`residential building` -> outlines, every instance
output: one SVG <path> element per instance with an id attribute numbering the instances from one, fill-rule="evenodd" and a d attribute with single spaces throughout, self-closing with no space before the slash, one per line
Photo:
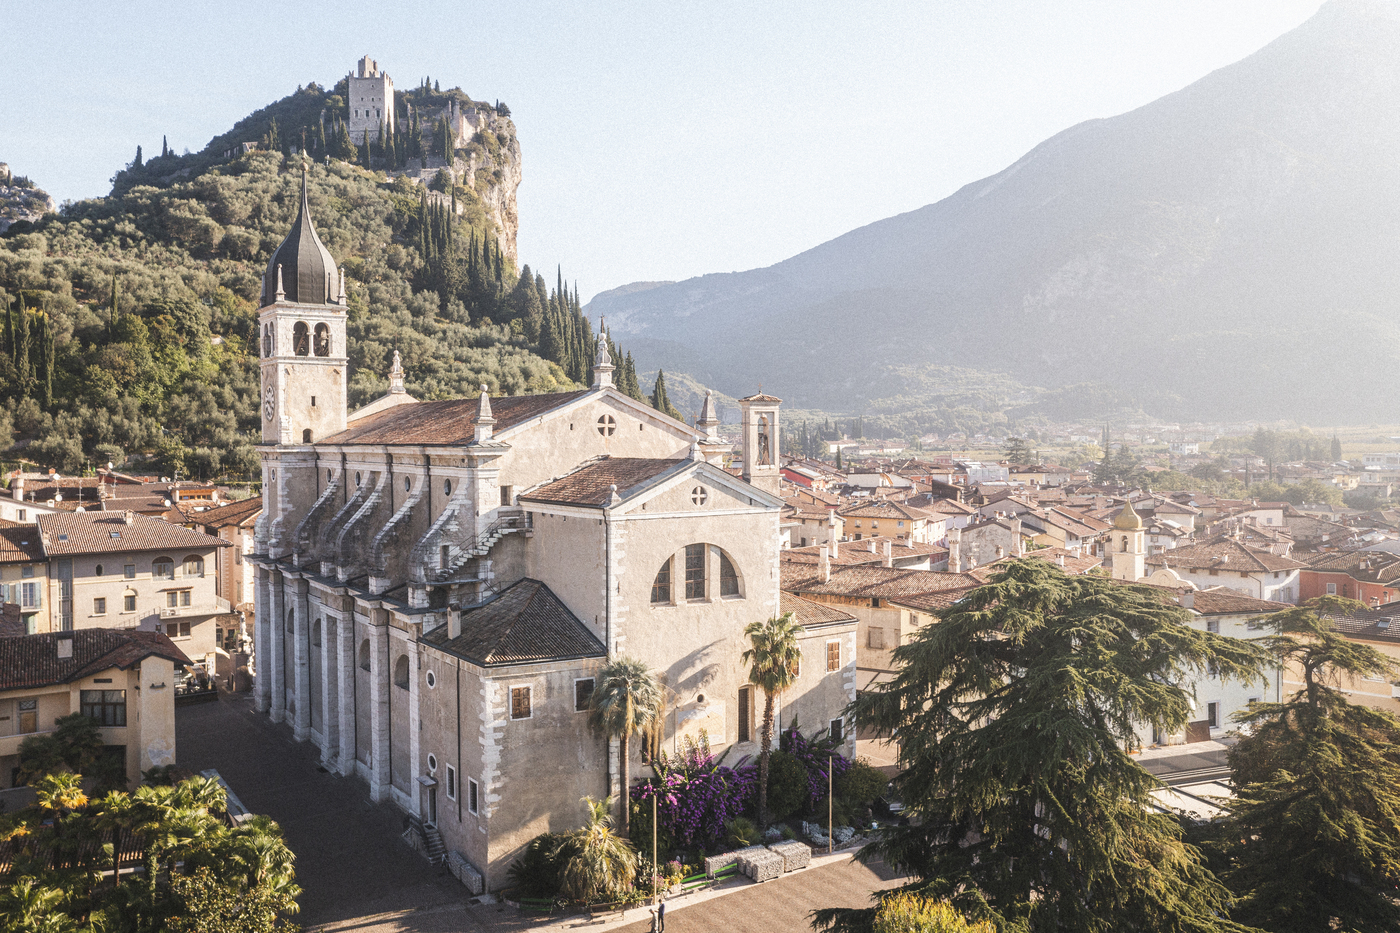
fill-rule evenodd
<path id="1" fill-rule="evenodd" d="M 1182 546 L 1145 558 L 1148 570 L 1169 569 L 1181 580 L 1191 583 L 1201 590 L 1222 585 L 1257 599 L 1288 603 L 1298 602 L 1298 573 L 1305 565 L 1299 561 L 1246 545 L 1230 537 L 1220 536 L 1200 543 Z"/>
<path id="2" fill-rule="evenodd" d="M 1317 596 L 1334 595 L 1356 600 L 1371 608 L 1400 600 L 1400 555 L 1370 550 L 1323 553 L 1307 558 L 1304 566 L 1299 572 L 1299 602 L 1304 602 Z"/>
<path id="3" fill-rule="evenodd" d="M 0 789 L 15 786 L 20 744 L 28 737 L 53 731 L 57 719 L 79 711 L 96 719 L 106 751 L 123 758 L 129 783 L 138 782 L 141 771 L 175 762 L 176 743 L 174 701 L 177 670 L 189 666 L 191 660 L 168 638 L 160 632 L 89 629 L 41 634 L 0 637 Z"/>

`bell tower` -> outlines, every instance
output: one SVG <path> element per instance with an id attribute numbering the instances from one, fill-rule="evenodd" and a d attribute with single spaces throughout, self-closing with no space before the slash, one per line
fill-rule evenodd
<path id="1" fill-rule="evenodd" d="M 344 271 L 338 268 L 316 233 L 309 208 L 306 171 L 303 167 L 300 210 L 290 232 L 269 260 L 262 284 L 262 307 L 258 314 L 261 370 L 263 444 L 282 446 L 309 444 L 346 429 L 347 417 L 346 297 Z"/>
<path id="2" fill-rule="evenodd" d="M 742 414 L 742 479 L 774 495 L 779 495 L 781 484 L 779 453 L 779 409 L 781 399 L 760 393 L 739 400 Z"/>
<path id="3" fill-rule="evenodd" d="M 1143 579 L 1146 575 L 1145 568 L 1146 549 L 1144 543 L 1145 536 L 1141 519 L 1133 507 L 1131 501 L 1125 501 L 1125 505 L 1115 520 L 1109 539 L 1111 543 L 1111 575 L 1115 579 L 1131 582 Z"/>

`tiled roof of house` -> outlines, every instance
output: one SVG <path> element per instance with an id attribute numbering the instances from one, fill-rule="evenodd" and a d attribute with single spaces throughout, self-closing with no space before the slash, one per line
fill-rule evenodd
<path id="1" fill-rule="evenodd" d="M 1306 569 L 1326 573 L 1344 573 L 1357 581 L 1387 584 L 1400 580 L 1400 555 L 1377 551 L 1348 551 L 1321 554 L 1306 560 Z"/>
<path id="2" fill-rule="evenodd" d="M 0 527 L 0 564 L 23 563 L 31 563 L 45 560 L 38 527 L 34 525 L 16 525 L 12 527 Z"/>
<path id="3" fill-rule="evenodd" d="M 844 518 L 858 517 L 863 518 L 901 520 L 927 520 L 930 516 L 921 509 L 884 499 L 852 503 L 838 509 L 838 513 Z"/>
<path id="4" fill-rule="evenodd" d="M 119 512 L 97 512 L 41 514 L 37 518 L 45 555 L 51 557 L 84 554 L 163 550 L 198 550 L 230 546 L 227 541 L 157 519 L 135 513 Z"/>
<path id="5" fill-rule="evenodd" d="M 895 560 L 924 556 L 930 557 L 934 562 L 946 558 L 949 549 L 941 545 L 920 543 L 885 537 L 873 537 L 855 541 L 839 541 L 835 555 L 828 554 L 831 565 L 857 565 L 883 562 L 885 541 L 889 541 L 891 545 L 891 557 Z M 780 553 L 780 560 L 798 563 L 815 564 L 819 561 L 821 545 L 783 549 Z M 875 548 L 873 552 L 869 549 L 872 542 Z"/>
<path id="6" fill-rule="evenodd" d="M 190 521 L 213 527 L 246 526 L 257 518 L 262 509 L 262 497 L 258 496 L 200 511 L 191 511 L 187 512 Z"/>
<path id="7" fill-rule="evenodd" d="M 449 640 L 447 625 L 440 626 L 422 637 L 423 642 L 486 667 L 505 665 L 606 657 L 606 648 L 581 621 L 569 611 L 543 582 L 524 578 L 479 607 L 461 610 L 461 635 Z"/>
<path id="8" fill-rule="evenodd" d="M 1195 591 L 1193 598 L 1193 609 L 1203 615 L 1253 614 L 1258 615 L 1266 615 L 1292 608 L 1290 604 L 1275 601 L 1258 599 L 1221 586 Z"/>
<path id="9" fill-rule="evenodd" d="M 921 508 L 929 512 L 950 515 L 967 515 L 977 512 L 975 508 L 952 499 L 942 498 L 944 499 L 935 499 L 922 504 Z"/>
<path id="10" fill-rule="evenodd" d="M 1023 554 L 1018 558 L 1008 556 L 983 565 L 967 572 L 985 582 L 989 582 L 992 576 L 1003 569 L 1002 565 L 1016 559 L 1036 559 L 1048 561 L 1059 566 L 1068 574 L 1082 574 L 1101 566 L 1103 562 L 1102 558 L 1081 554 L 1071 549 L 1051 547 L 1032 550 Z"/>
<path id="11" fill-rule="evenodd" d="M 856 621 L 854 617 L 832 606 L 805 599 L 793 593 L 784 591 L 780 595 L 780 613 L 792 612 L 797 623 L 805 627 Z"/>
<path id="12" fill-rule="evenodd" d="M 894 600 L 979 586 L 983 582 L 971 574 L 864 566 L 831 568 L 830 579 L 823 583 L 813 564 L 784 564 L 782 568 L 782 585 L 784 589 L 803 594 L 881 598 Z"/>
<path id="13" fill-rule="evenodd" d="M 473 439 L 480 398 L 473 397 L 401 405 L 355 421 L 346 430 L 317 442 L 322 445 L 410 445 L 455 446 L 466 444 Z M 591 389 L 568 392 L 493 398 L 489 401 L 495 421 L 494 432 L 501 432 L 582 397 Z"/>
<path id="14" fill-rule="evenodd" d="M 73 632 L 15 636 L 0 638 L 0 691 L 36 687 L 70 682 L 111 668 L 128 669 L 152 655 L 170 660 L 178 666 L 191 665 L 191 661 L 164 633 L 135 630 L 79 629 Z M 58 658 L 59 639 L 72 639 L 71 658 Z"/>
<path id="15" fill-rule="evenodd" d="M 1301 562 L 1242 544 L 1226 537 L 1221 537 L 1206 542 L 1174 548 L 1146 558 L 1146 563 L 1155 566 L 1165 565 L 1193 570 L 1212 569 L 1251 573 L 1293 570 L 1304 566 Z"/>
<path id="16" fill-rule="evenodd" d="M 697 461 L 651 458 L 606 457 L 589 463 L 563 477 L 543 484 L 519 495 L 519 499 L 533 501 L 601 508 L 609 503 L 612 493 L 611 487 L 616 484 L 618 496 L 625 499 L 630 492 L 649 483 L 666 474 L 686 468 Z"/>

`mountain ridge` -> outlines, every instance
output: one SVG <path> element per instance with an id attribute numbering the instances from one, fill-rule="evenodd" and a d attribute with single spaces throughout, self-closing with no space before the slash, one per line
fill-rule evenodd
<path id="1" fill-rule="evenodd" d="M 1332 0 L 1307 22 L 1248 57 L 1133 111 L 1075 124 L 1039 144 L 1002 171 L 970 183 L 938 202 L 869 224 L 763 269 L 708 275 L 667 286 L 597 296 L 587 310 L 652 360 L 738 394 L 754 370 L 810 405 L 851 409 L 898 388 L 894 363 L 953 365 L 1013 374 L 1021 381 L 1052 388 L 1094 380 L 1120 384 L 1167 416 L 1247 415 L 1369 419 L 1400 399 L 1388 389 L 1358 402 L 1332 387 L 1300 395 L 1292 383 L 1349 368 L 1378 379 L 1400 359 L 1400 334 L 1392 297 L 1400 283 L 1392 259 L 1400 245 L 1400 175 L 1389 156 L 1399 147 L 1400 15 L 1394 2 Z M 835 372 L 819 373 L 812 362 L 839 358 Z"/>

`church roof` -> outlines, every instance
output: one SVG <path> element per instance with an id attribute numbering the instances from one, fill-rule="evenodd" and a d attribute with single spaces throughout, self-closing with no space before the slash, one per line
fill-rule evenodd
<path id="1" fill-rule="evenodd" d="M 685 468 L 697 462 L 687 459 L 605 457 L 587 464 L 567 475 L 520 494 L 519 499 L 525 500 L 600 508 L 610 503 L 614 485 L 620 499 L 625 499 L 634 490 L 650 483 L 665 474 Z"/>
<path id="2" fill-rule="evenodd" d="M 325 445 L 349 445 L 353 444 L 453 446 L 466 444 L 473 439 L 480 403 L 477 397 L 421 402 L 402 405 L 356 420 L 348 429 L 317 443 Z M 494 433 L 499 433 L 579 398 L 591 390 L 579 390 L 570 392 L 500 397 L 490 403 L 495 420 Z"/>
<path id="3" fill-rule="evenodd" d="M 486 667 L 507 665 L 606 657 L 605 647 L 544 583 L 528 578 L 515 583 L 483 605 L 461 610 L 461 634 L 455 639 L 448 638 L 448 626 L 440 626 L 422 637 L 423 642 Z"/>
<path id="4" fill-rule="evenodd" d="M 782 400 L 776 397 L 760 392 L 754 395 L 739 400 L 765 404 L 776 404 L 781 402 Z"/>
<path id="5" fill-rule="evenodd" d="M 300 210 L 288 234 L 269 260 L 263 284 L 262 305 L 266 306 L 275 302 L 278 285 L 278 266 L 281 265 L 281 285 L 287 302 L 306 304 L 331 304 L 336 300 L 339 281 L 336 265 L 330 253 L 321 241 L 314 227 L 309 209 L 307 177 L 303 171 Z"/>

